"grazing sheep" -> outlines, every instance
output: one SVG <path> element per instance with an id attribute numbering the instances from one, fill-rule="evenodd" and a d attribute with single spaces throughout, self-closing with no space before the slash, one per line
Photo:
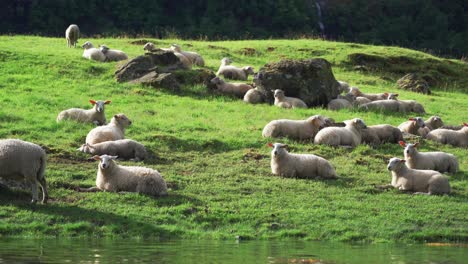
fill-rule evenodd
<path id="1" fill-rule="evenodd" d="M 248 91 L 252 89 L 253 89 L 253 87 L 247 84 L 243 83 L 230 83 L 226 82 L 220 78 L 218 77 L 214 77 L 210 82 L 216 85 L 217 88 L 221 93 L 229 95 L 233 95 L 237 97 L 243 98 L 247 92 Z"/>
<path id="2" fill-rule="evenodd" d="M 386 124 L 378 125 L 369 126 L 365 129 L 362 130 L 362 141 L 366 143 L 375 143 L 379 144 L 388 143 L 397 143 L 402 140 L 403 140 L 403 136 L 401 131 L 396 127 Z"/>
<path id="3" fill-rule="evenodd" d="M 261 103 L 265 101 L 264 96 L 257 87 L 256 88 L 248 90 L 244 96 L 243 101 L 247 103 L 256 104 Z"/>
<path id="4" fill-rule="evenodd" d="M 449 144 L 453 146 L 460 147 L 468 147 L 468 124 L 464 122 L 464 127 L 459 130 L 456 131 L 447 129 L 441 129 L 441 128 L 433 130 L 426 136 L 427 139 L 435 141 L 444 144 Z"/>
<path id="5" fill-rule="evenodd" d="M 434 170 L 442 173 L 447 172 L 451 173 L 455 173 L 459 170 L 459 166 L 457 158 L 453 155 L 448 153 L 442 152 L 426 152 L 422 153 L 417 150 L 419 143 L 411 144 L 407 144 L 403 141 L 398 142 L 404 149 L 404 154 L 407 166 L 412 169 L 430 170 Z"/>
<path id="6" fill-rule="evenodd" d="M 67 42 L 67 46 L 76 48 L 76 45 L 80 36 L 80 32 L 79 27 L 75 24 L 71 24 L 66 30 L 65 35 Z"/>
<path id="7" fill-rule="evenodd" d="M 425 123 L 423 119 L 420 117 L 416 117 L 414 118 L 410 118 L 409 121 L 404 122 L 398 126 L 401 132 L 404 132 L 415 135 L 418 135 L 418 130 L 425 127 Z"/>
<path id="8" fill-rule="evenodd" d="M 124 166 L 118 165 L 114 160 L 118 157 L 116 156 L 103 155 L 99 156 L 97 155 L 92 158 L 99 161 L 96 183 L 96 187 L 85 189 L 85 191 L 100 191 L 123 192 L 135 192 L 153 196 L 167 196 L 167 187 L 166 183 L 158 171 L 150 168 L 131 166 Z"/>
<path id="9" fill-rule="evenodd" d="M 305 120 L 290 120 L 286 119 L 274 120 L 268 123 L 264 128 L 262 132 L 262 137 L 270 137 L 274 138 L 283 137 L 287 137 L 293 139 L 303 140 L 310 139 L 314 139 L 315 136 L 322 126 L 323 127 L 326 123 L 325 118 L 319 115 L 314 115 Z"/>
<path id="10" fill-rule="evenodd" d="M 93 123 L 96 125 L 106 125 L 106 119 L 104 109 L 105 111 L 105 105 L 112 102 L 108 100 L 106 101 L 102 101 L 88 100 L 93 106 L 93 108 L 86 110 L 78 108 L 73 108 L 60 112 L 57 118 L 57 122 L 67 119 L 74 120 L 81 122 L 88 123 Z"/>
<path id="11" fill-rule="evenodd" d="M 392 172 L 392 180 L 391 185 L 400 190 L 405 191 L 410 191 L 417 192 L 414 194 L 424 194 L 428 195 L 445 194 L 450 194 L 450 186 L 447 178 L 440 173 L 436 171 L 430 170 L 421 170 L 411 169 L 407 167 L 404 160 L 397 158 L 391 158 L 388 164 L 387 169 Z"/>
<path id="12" fill-rule="evenodd" d="M 194 52 L 186 51 L 182 51 L 180 47 L 176 44 L 172 44 L 171 47 L 171 49 L 175 52 L 180 53 L 189 59 L 191 63 L 201 67 L 205 65 L 205 62 L 203 58 L 198 53 Z"/>
<path id="13" fill-rule="evenodd" d="M 315 144 L 324 144 L 334 146 L 341 146 L 345 145 L 348 146 L 355 147 L 361 143 L 362 139 L 361 131 L 367 127 L 364 121 L 358 118 L 353 119 L 344 121 L 346 127 L 327 127 L 319 131 L 316 135 L 314 141 Z"/>
<path id="14" fill-rule="evenodd" d="M 351 109 L 353 106 L 354 99 L 354 95 L 348 93 L 344 96 L 340 95 L 338 95 L 337 99 L 334 99 L 329 102 L 327 106 L 328 109 L 331 110 L 337 110 L 345 108 Z"/>
<path id="15" fill-rule="evenodd" d="M 353 94 L 356 97 L 364 97 L 372 101 L 381 100 L 386 100 L 388 95 L 387 93 L 375 94 L 365 94 L 361 92 L 359 88 L 355 87 L 351 87 L 350 89 L 349 87 L 349 93 Z"/>
<path id="16" fill-rule="evenodd" d="M 442 127 L 444 124 L 442 120 L 439 116 L 432 116 L 427 120 L 425 122 L 425 127 L 423 128 L 418 129 L 418 135 L 422 136 L 424 139 L 430 131 L 438 128 Z"/>
<path id="17" fill-rule="evenodd" d="M 273 174 L 285 177 L 298 178 L 313 178 L 334 179 L 338 177 L 333 167 L 330 162 L 318 156 L 311 154 L 295 154 L 289 153 L 286 149 L 287 145 L 279 143 L 270 143 L 267 145 L 273 148 L 271 155 L 271 168 Z"/>
<path id="18" fill-rule="evenodd" d="M 46 203 L 48 199 L 48 195 L 45 176 L 44 175 L 46 167 L 46 153 L 41 147 L 35 144 L 16 139 L 2 139 L 0 142 L 0 178 L 8 179 L 18 181 L 25 180 L 31 184 L 32 192 L 32 203 L 36 203 L 38 199 L 38 185 L 41 187 L 43 196 L 42 203 Z"/>
<path id="19" fill-rule="evenodd" d="M 342 93 L 348 91 L 350 86 L 349 85 L 347 82 L 342 81 L 338 81 L 339 85 L 339 92 Z"/>
<path id="20" fill-rule="evenodd" d="M 101 142 L 108 141 L 112 141 L 122 139 L 124 139 L 125 129 L 127 127 L 133 123 L 123 114 L 118 114 L 113 117 L 108 125 L 97 127 L 91 130 L 88 134 L 86 138 L 86 143 L 93 145 Z"/>
<path id="21" fill-rule="evenodd" d="M 274 99 L 275 97 L 274 105 L 283 108 L 307 108 L 307 106 L 305 102 L 298 98 L 288 97 L 285 96 L 284 91 L 278 89 L 274 91 Z"/>
<path id="22" fill-rule="evenodd" d="M 127 54 L 125 52 L 118 50 L 109 49 L 106 45 L 101 45 L 100 48 L 101 52 L 106 56 L 106 61 L 116 61 L 127 60 L 128 58 Z"/>
<path id="23" fill-rule="evenodd" d="M 97 61 L 102 62 L 106 61 L 106 57 L 102 51 L 96 48 L 95 49 L 93 45 L 91 42 L 87 41 L 82 46 L 83 49 L 84 47 L 84 51 L 82 56 L 87 59 L 93 60 Z"/>
<path id="24" fill-rule="evenodd" d="M 137 161 L 144 160 L 147 156 L 147 152 L 144 146 L 140 143 L 136 141 L 129 139 L 120 139 L 122 140 L 107 141 L 91 145 L 86 143 L 76 150 L 95 155 L 102 155 L 106 154 L 108 155 L 117 156 L 122 159 L 131 159 Z"/>

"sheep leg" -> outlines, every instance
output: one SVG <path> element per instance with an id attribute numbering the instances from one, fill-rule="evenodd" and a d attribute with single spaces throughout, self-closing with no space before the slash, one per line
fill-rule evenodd
<path id="1" fill-rule="evenodd" d="M 44 177 L 39 180 L 38 179 L 39 183 L 39 184 L 42 190 L 43 196 L 42 203 L 45 204 L 46 204 L 49 197 L 48 196 L 48 192 L 46 184 L 46 181 Z"/>
<path id="2" fill-rule="evenodd" d="M 37 202 L 38 198 L 38 185 L 36 181 L 32 181 L 34 182 L 31 182 L 32 195 L 32 199 L 31 203 L 35 204 Z"/>

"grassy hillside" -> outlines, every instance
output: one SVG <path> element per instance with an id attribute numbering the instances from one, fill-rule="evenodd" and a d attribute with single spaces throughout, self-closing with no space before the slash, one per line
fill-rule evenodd
<path id="1" fill-rule="evenodd" d="M 335 181 L 285 179 L 271 175 L 269 149 L 265 146 L 270 140 L 261 137 L 262 127 L 270 121 L 278 118 L 301 119 L 318 113 L 339 120 L 361 117 L 369 125 L 385 123 L 398 125 L 411 115 L 368 113 L 346 110 L 334 112 L 319 108 L 300 110 L 287 110 L 265 105 L 248 105 L 239 100 L 212 94 L 203 86 L 187 87 L 177 93 L 145 87 L 116 83 L 113 78 L 115 63 L 98 63 L 82 59 L 82 49 L 68 49 L 64 39 L 18 36 L 1 36 L 0 44 L 0 138 L 19 138 L 45 146 L 48 153 L 47 179 L 49 184 L 51 200 L 47 205 L 29 205 L 30 191 L 0 190 L 0 236 L 61 236 L 136 237 L 155 238 L 159 237 L 231 239 L 237 236 L 248 239 L 289 238 L 350 241 L 468 241 L 468 150 L 423 141 L 422 150 L 440 150 L 455 154 L 459 159 L 461 172 L 449 176 L 453 194 L 449 196 L 417 196 L 400 193 L 394 190 L 381 191 L 374 186 L 390 183 L 391 176 L 385 167 L 389 158 L 403 155 L 400 146 L 387 144 L 374 149 L 364 144 L 353 150 L 315 145 L 283 139 L 277 141 L 289 143 L 292 152 L 313 153 L 331 160 L 341 178 Z M 209 69 L 216 70 L 222 57 L 231 57 L 237 65 L 251 64 L 257 70 L 266 63 L 286 58 L 299 59 L 321 56 L 332 63 L 335 77 L 370 92 L 397 91 L 395 81 L 408 70 L 423 69 L 434 78 L 435 87 L 431 96 L 398 90 L 402 99 L 416 99 L 424 105 L 428 113 L 425 118 L 438 113 L 448 125 L 468 121 L 468 65 L 459 61 L 440 59 L 420 52 L 394 47 L 381 47 L 313 40 L 282 40 L 211 42 L 168 40 L 154 40 L 159 45 L 166 46 L 175 42 L 202 53 Z M 156 199 L 136 194 L 96 193 L 77 193 L 73 188 L 94 186 L 98 162 L 88 161 L 89 156 L 76 151 L 93 126 L 70 122 L 55 123 L 55 118 L 61 110 L 73 107 L 89 108 L 88 98 L 113 100 L 106 110 L 108 118 L 117 113 L 125 113 L 133 122 L 126 136 L 141 142 L 153 152 L 153 157 L 140 164 L 159 170 L 170 186 L 170 196 Z M 132 57 L 142 54 L 142 45 L 131 44 L 136 39 L 91 39 L 94 44 L 103 44 L 126 51 Z M 350 54 L 361 53 L 378 57 L 378 61 L 355 62 Z M 365 66 L 365 71 L 355 70 L 357 64 Z M 130 166 L 134 162 L 119 162 Z"/>

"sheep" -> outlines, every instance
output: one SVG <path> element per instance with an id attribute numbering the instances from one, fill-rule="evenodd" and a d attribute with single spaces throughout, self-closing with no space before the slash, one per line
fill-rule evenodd
<path id="1" fill-rule="evenodd" d="M 361 143 L 362 139 L 361 131 L 367 127 L 363 120 L 357 118 L 352 119 L 344 121 L 346 127 L 327 127 L 319 131 L 316 135 L 314 139 L 314 144 L 324 144 L 334 146 L 344 145 L 347 146 L 355 147 Z"/>
<path id="2" fill-rule="evenodd" d="M 411 169 L 407 167 L 404 160 L 393 157 L 389 162 L 387 168 L 392 174 L 392 180 L 391 185 L 396 188 L 403 191 L 412 191 L 416 194 L 436 195 L 437 194 L 450 194 L 450 186 L 447 178 L 437 171 L 429 170 L 421 170 Z"/>
<path id="3" fill-rule="evenodd" d="M 219 91 L 224 94 L 233 95 L 237 97 L 243 98 L 247 92 L 248 91 L 252 89 L 253 89 L 253 87 L 247 84 L 243 83 L 230 83 L 226 82 L 220 78 L 218 77 L 214 77 L 210 82 L 216 85 L 216 86 L 218 90 Z"/>
<path id="4" fill-rule="evenodd" d="M 278 89 L 274 91 L 274 99 L 275 97 L 274 105 L 279 107 L 282 108 L 307 108 L 307 106 L 305 102 L 298 98 L 288 97 L 285 96 L 284 91 Z"/>
<path id="5" fill-rule="evenodd" d="M 41 147 L 35 144 L 17 139 L 2 139 L 0 142 L 0 178 L 15 180 L 16 181 L 25 180 L 31 184 L 32 192 L 32 203 L 36 203 L 38 199 L 38 186 L 41 187 L 43 196 L 42 203 L 47 203 L 48 195 L 45 176 L 46 162 L 46 153 Z"/>
<path id="6" fill-rule="evenodd" d="M 107 141 L 91 145 L 86 143 L 76 150 L 95 155 L 102 155 L 106 154 L 108 155 L 117 156 L 122 159 L 130 159 L 135 161 L 139 161 L 144 160 L 147 156 L 147 152 L 144 146 L 140 143 L 136 141 L 129 139 L 120 139 L 122 140 Z"/>
<path id="7" fill-rule="evenodd" d="M 80 32 L 79 28 L 76 24 L 72 24 L 66 29 L 65 36 L 67 41 L 67 45 L 69 48 L 73 46 L 75 48 L 78 41 L 78 39 L 80 36 Z"/>
<path id="8" fill-rule="evenodd" d="M 243 101 L 247 103 L 256 104 L 264 102 L 264 96 L 258 88 L 257 86 L 256 88 L 248 90 L 244 96 Z"/>
<path id="9" fill-rule="evenodd" d="M 318 131 L 327 123 L 324 117 L 320 115 L 314 115 L 305 120 L 290 120 L 286 119 L 274 120 L 268 123 L 264 128 L 262 132 L 262 137 L 270 137 L 274 138 L 283 137 L 289 137 L 287 138 L 302 140 L 311 139 L 313 140 Z"/>
<path id="10" fill-rule="evenodd" d="M 183 68 L 187 70 L 190 70 L 192 67 L 192 63 L 187 57 L 182 54 L 178 52 L 173 51 L 172 49 L 164 48 L 159 48 L 160 50 L 172 52 L 181 62 L 184 67 Z M 153 43 L 149 42 L 145 44 L 143 49 L 150 52 L 155 50 L 157 49 Z"/>
<path id="11" fill-rule="evenodd" d="M 93 45 L 91 42 L 87 41 L 82 46 L 83 49 L 84 47 L 84 51 L 82 56 L 87 59 L 93 60 L 97 61 L 102 62 L 106 61 L 106 57 L 102 51 L 96 48 L 95 49 Z"/>
<path id="12" fill-rule="evenodd" d="M 464 122 L 464 127 L 459 130 L 441 129 L 441 128 L 433 130 L 427 134 L 426 138 L 430 140 L 438 142 L 444 144 L 449 144 L 453 146 L 460 147 L 464 147 L 464 148 L 468 147 L 468 124 Z"/>
<path id="13" fill-rule="evenodd" d="M 148 42 L 144 45 L 143 50 L 151 52 L 152 51 L 154 51 L 158 49 L 165 51 L 168 51 L 173 52 L 173 50 L 169 48 L 156 48 L 155 44 L 151 42 Z"/>
<path id="14" fill-rule="evenodd" d="M 339 85 L 339 89 L 338 89 L 340 93 L 342 93 L 349 90 L 349 86 L 350 87 L 348 83 L 343 81 L 337 81 Z"/>
<path id="15" fill-rule="evenodd" d="M 119 165 L 114 161 L 118 156 L 102 155 L 100 156 L 96 155 L 92 157 L 99 162 L 96 181 L 96 187 L 92 187 L 87 189 L 80 189 L 80 191 L 93 192 L 99 191 L 122 192 L 134 192 L 154 196 L 167 196 L 167 187 L 166 183 L 158 171 L 150 168 L 133 166 L 123 166 Z"/>
<path id="16" fill-rule="evenodd" d="M 430 118 L 425 121 L 425 127 L 423 128 L 418 129 L 418 135 L 419 135 L 424 138 L 425 138 L 430 131 L 438 128 L 442 127 L 444 124 L 442 120 L 439 116 L 431 116 Z"/>
<path id="17" fill-rule="evenodd" d="M 366 129 L 362 129 L 361 132 L 362 143 L 367 144 L 374 146 L 381 144 L 381 141 L 378 136 L 375 130 L 368 129 L 369 127 Z"/>
<path id="18" fill-rule="evenodd" d="M 233 61 L 228 58 L 224 58 L 221 60 L 221 64 L 216 74 L 216 76 L 224 75 L 224 78 L 230 79 L 243 80 L 247 80 L 249 74 L 254 74 L 254 68 L 250 66 L 246 66 L 242 68 L 230 65 Z"/>
<path id="19" fill-rule="evenodd" d="M 351 109 L 353 106 L 354 99 L 354 95 L 350 94 L 346 94 L 345 96 L 338 95 L 337 99 L 334 99 L 329 102 L 327 106 L 328 109 L 331 110 L 337 110 L 345 108 L 347 108 Z"/>
<path id="20" fill-rule="evenodd" d="M 269 143 L 268 146 L 273 148 L 271 155 L 271 168 L 273 174 L 285 177 L 298 178 L 314 178 L 333 179 L 337 178 L 336 172 L 330 162 L 318 156 L 311 154 L 294 154 L 290 153 L 285 149 L 289 146 L 279 143 Z"/>
<path id="21" fill-rule="evenodd" d="M 416 117 L 414 118 L 410 118 L 409 121 L 404 122 L 398 126 L 401 132 L 404 132 L 415 135 L 418 135 L 418 130 L 425 127 L 425 123 L 421 117 Z"/>
<path id="22" fill-rule="evenodd" d="M 376 110 L 381 111 L 398 112 L 402 112 L 406 114 L 407 110 L 399 101 L 395 100 L 376 100 L 368 103 L 365 103 L 361 105 L 359 105 L 359 109 L 364 110 Z"/>
<path id="23" fill-rule="evenodd" d="M 369 126 L 365 129 L 362 130 L 362 141 L 368 143 L 374 144 L 393 143 L 397 143 L 402 140 L 403 140 L 403 136 L 401 131 L 396 127 L 386 124 L 378 125 Z"/>
<path id="24" fill-rule="evenodd" d="M 442 152 L 426 152 L 422 153 L 417 150 L 419 143 L 411 144 L 407 144 L 403 141 L 398 142 L 404 149 L 404 155 L 406 162 L 407 166 L 412 169 L 429 170 L 434 170 L 442 173 L 446 172 L 451 173 L 455 173 L 459 170 L 459 166 L 457 158 L 453 155 L 448 153 Z"/>
<path id="25" fill-rule="evenodd" d="M 424 114 L 426 113 L 424 108 L 421 104 L 414 100 L 398 100 L 398 102 L 402 105 L 405 110 L 404 112 L 414 112 L 420 114 Z"/>
<path id="26" fill-rule="evenodd" d="M 349 89 L 349 93 L 353 94 L 356 97 L 364 97 L 372 101 L 380 100 L 384 100 L 387 99 L 388 94 L 387 93 L 375 94 L 365 94 L 361 92 L 359 88 L 355 87 L 350 87 Z"/>
<path id="27" fill-rule="evenodd" d="M 85 143 L 92 145 L 102 142 L 107 141 L 112 141 L 122 139 L 124 139 L 125 129 L 127 127 L 133 123 L 123 114 L 118 114 L 113 117 L 108 125 L 97 127 L 91 130 L 87 135 Z"/>
<path id="28" fill-rule="evenodd" d="M 171 49 L 175 52 L 180 53 L 189 59 L 192 64 L 203 67 L 205 64 L 205 62 L 203 58 L 198 53 L 194 52 L 186 51 L 182 51 L 180 47 L 176 44 L 172 44 L 171 47 Z"/>
<path id="29" fill-rule="evenodd" d="M 116 61 L 127 60 L 128 58 L 127 54 L 125 52 L 118 50 L 110 49 L 105 45 L 100 45 L 100 49 L 102 53 L 106 56 L 106 61 Z"/>
<path id="30" fill-rule="evenodd" d="M 105 111 L 105 105 L 111 103 L 111 100 L 102 101 L 88 100 L 93 106 L 93 108 L 86 110 L 77 108 L 73 108 L 66 110 L 60 112 L 56 120 L 58 122 L 66 119 L 75 120 L 81 122 L 88 123 L 93 123 L 96 125 L 106 125 L 106 119 L 104 109 Z"/>

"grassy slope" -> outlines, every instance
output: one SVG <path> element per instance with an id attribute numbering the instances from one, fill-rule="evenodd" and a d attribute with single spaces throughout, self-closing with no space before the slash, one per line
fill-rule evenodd
<path id="1" fill-rule="evenodd" d="M 242 101 L 209 94 L 202 86 L 188 87 L 178 94 L 150 88 L 116 83 L 113 79 L 114 63 L 102 64 L 81 59 L 81 49 L 68 49 L 64 39 L 17 36 L 13 37 L 2 36 L 0 40 L 0 138 L 19 138 L 40 144 L 50 149 L 47 174 L 52 201 L 47 205 L 29 206 L 30 192 L 1 190 L 0 199 L 0 236 L 103 236 L 213 238 L 300 238 L 318 240 L 365 241 L 468 241 L 468 208 L 468 150 L 424 142 L 422 150 L 441 150 L 456 154 L 462 171 L 449 177 L 454 195 L 439 197 L 415 196 L 399 193 L 395 190 L 379 191 L 373 186 L 390 183 L 390 175 L 386 170 L 386 161 L 393 156 L 402 156 L 402 149 L 395 145 L 386 145 L 373 149 L 364 145 L 352 150 L 313 145 L 309 143 L 280 140 L 290 144 L 293 152 L 306 152 L 320 155 L 330 160 L 341 177 L 335 181 L 322 181 L 278 178 L 271 175 L 269 150 L 265 145 L 269 140 L 261 137 L 261 130 L 268 121 L 281 118 L 300 119 L 315 114 L 322 114 L 340 120 L 362 117 L 368 125 L 386 123 L 397 125 L 410 116 L 349 111 L 332 112 L 319 108 L 303 110 L 286 110 L 266 105 L 246 105 Z M 87 161 L 88 156 L 76 151 L 92 126 L 71 122 L 55 123 L 59 111 L 72 107 L 89 107 L 87 99 L 111 99 L 113 103 L 107 109 L 107 117 L 122 112 L 135 122 L 127 132 L 127 137 L 140 141 L 154 152 L 154 156 L 142 165 L 158 169 L 171 186 L 170 197 L 157 199 L 136 194 L 94 193 L 78 193 L 72 190 L 76 186 L 94 186 L 97 163 Z M 220 58 L 227 56 L 233 58 L 237 65 L 251 64 L 257 69 L 266 63 L 285 58 L 323 57 L 332 63 L 335 77 L 370 92 L 396 91 L 395 80 L 399 75 L 382 71 L 367 73 L 353 72 L 347 63 L 348 54 L 357 52 L 387 56 L 407 56 L 423 63 L 432 58 L 456 72 L 468 68 L 460 62 L 442 60 L 423 53 L 400 48 L 371 46 L 311 40 L 273 40 L 266 41 L 200 42 L 176 41 L 182 44 L 190 44 L 205 57 L 209 69 L 216 70 Z M 448 124 L 459 124 L 467 119 L 467 89 L 460 85 L 468 80 L 459 79 L 444 85 L 431 96 L 398 91 L 403 99 L 416 99 L 425 105 L 428 115 L 439 114 Z M 91 41 L 127 51 L 131 58 L 142 53 L 142 46 L 132 45 L 130 39 L 100 39 Z M 255 48 L 259 53 L 251 57 L 242 55 L 238 52 L 244 47 Z M 164 47 L 176 40 L 160 42 Z M 267 47 L 276 47 L 273 52 L 266 52 Z M 226 49 L 208 48 L 212 45 Z"/>

